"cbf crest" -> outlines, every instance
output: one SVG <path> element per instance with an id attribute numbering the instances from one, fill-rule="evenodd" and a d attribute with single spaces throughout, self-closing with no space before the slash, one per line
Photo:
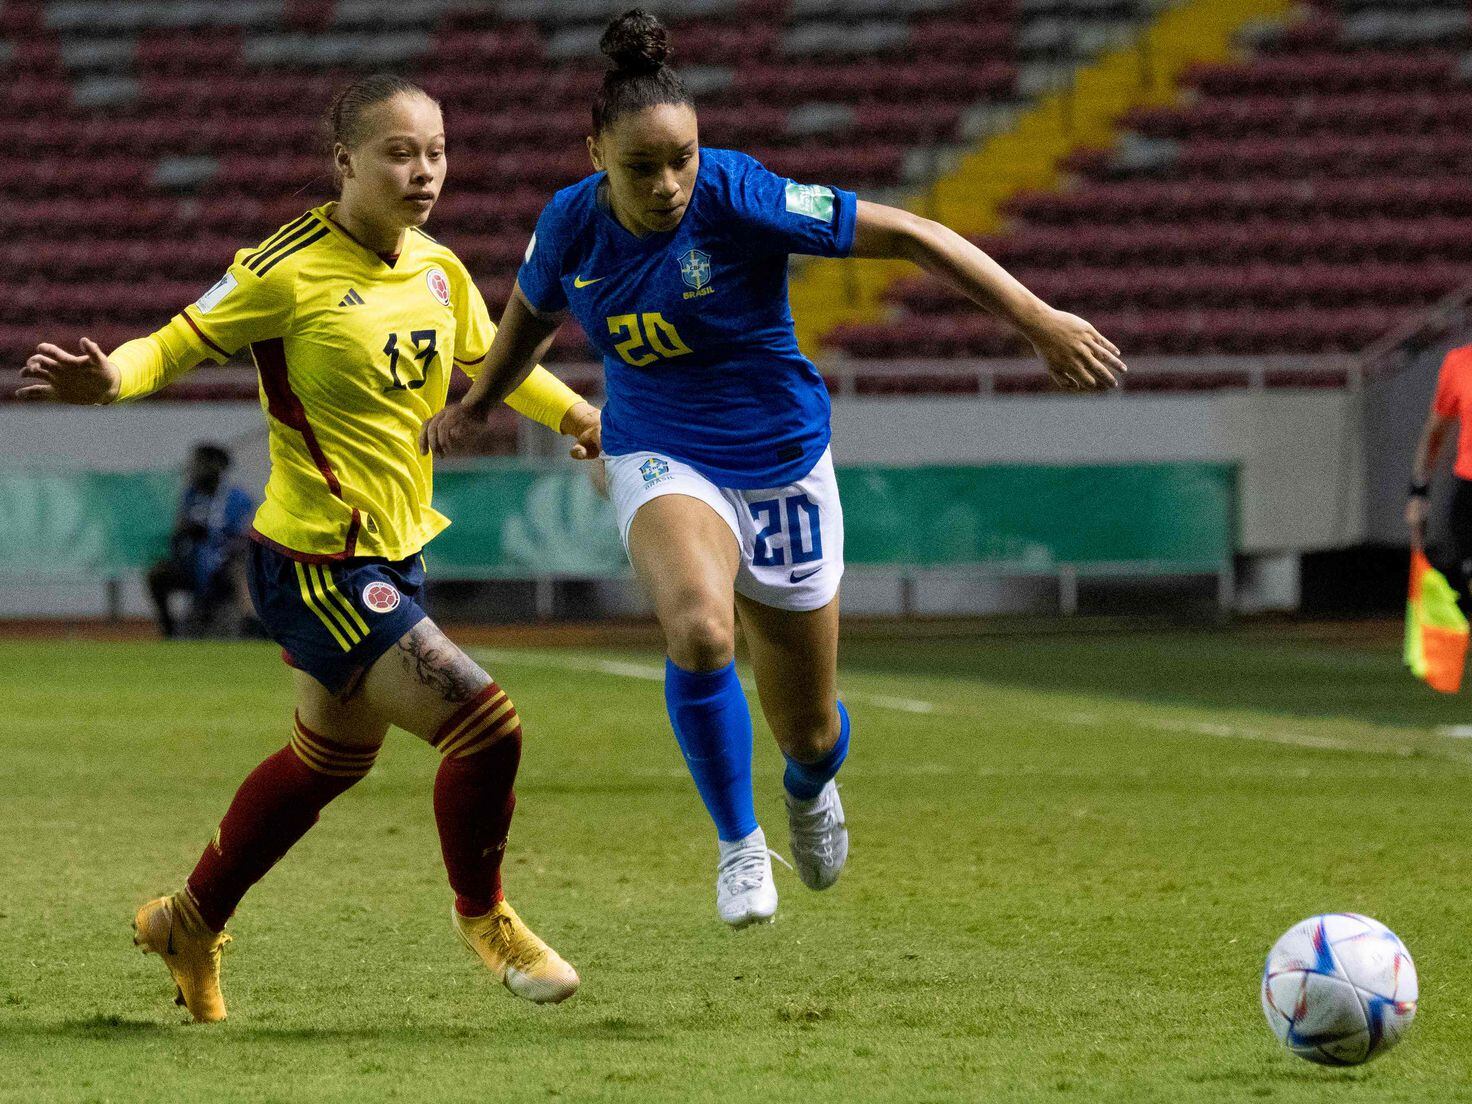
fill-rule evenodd
<path id="1" fill-rule="evenodd" d="M 663 459 L 656 457 L 651 457 L 642 463 L 639 469 L 645 484 L 649 485 L 661 481 L 669 475 L 670 471 L 669 464 Z"/>
<path id="2" fill-rule="evenodd" d="M 710 282 L 712 273 L 711 256 L 702 250 L 691 248 L 680 260 L 680 269 L 683 281 L 690 290 L 684 292 L 684 298 L 688 299 L 711 293 Z"/>

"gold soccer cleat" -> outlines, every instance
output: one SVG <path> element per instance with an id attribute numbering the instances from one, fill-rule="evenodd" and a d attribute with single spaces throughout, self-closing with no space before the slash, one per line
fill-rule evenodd
<path id="1" fill-rule="evenodd" d="M 186 1007 L 196 1022 L 217 1022 L 226 1019 L 226 1007 L 219 987 L 221 948 L 233 937 L 212 931 L 204 921 L 188 892 L 184 890 L 169 896 L 150 900 L 139 909 L 134 919 L 134 943 L 146 953 L 156 953 L 162 958 L 177 986 L 176 1004 Z"/>
<path id="2" fill-rule="evenodd" d="M 457 933 L 512 993 L 536 1003 L 557 1003 L 571 996 L 581 983 L 577 971 L 528 928 L 508 903 L 503 900 L 484 916 L 471 918 L 463 917 L 452 907 L 452 922 Z"/>

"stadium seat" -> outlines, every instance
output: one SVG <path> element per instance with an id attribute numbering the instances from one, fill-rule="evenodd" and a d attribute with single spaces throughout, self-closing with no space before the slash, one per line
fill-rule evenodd
<path id="1" fill-rule="evenodd" d="M 21 292 L 3 309 L 0 340 L 18 340 L 28 316 L 127 329 L 199 293 L 236 252 L 331 193 L 320 117 L 333 90 L 351 75 L 386 63 L 408 68 L 443 103 L 451 131 L 450 179 L 434 231 L 462 254 L 492 300 L 503 300 L 533 224 L 550 192 L 586 174 L 587 107 L 604 69 L 595 42 L 615 0 L 503 0 L 493 5 L 441 0 L 347 0 L 318 4 L 69 0 L 0 7 L 0 24 L 26 30 L 6 62 L 15 78 L 0 86 L 0 120 L 29 158 L 0 171 L 0 249 Z M 1064 191 L 1016 196 L 1005 232 L 980 243 L 1042 291 L 1153 349 L 1344 348 L 1378 322 L 1431 301 L 1461 279 L 1472 256 L 1472 95 L 1463 78 L 1469 8 L 1459 0 L 1316 0 L 1306 18 L 1258 36 L 1248 58 L 1193 68 L 1184 105 L 1136 112 L 1119 148 L 1075 152 Z M 664 5 L 682 69 L 700 99 L 703 141 L 747 150 L 778 173 L 882 193 L 899 188 L 934 160 L 930 150 L 956 147 L 978 106 L 1015 104 L 1028 67 L 1056 68 L 1118 39 L 1156 6 L 1121 0 L 684 0 Z M 938 285 L 916 278 L 894 288 L 888 321 L 835 334 L 834 346 L 853 356 L 1017 354 L 1017 342 Z M 587 357 L 574 326 L 560 336 L 555 355 Z"/>
<path id="2" fill-rule="evenodd" d="M 1131 132 L 1116 149 L 1079 149 L 1065 162 L 1072 179 L 1063 190 L 1017 194 L 1007 205 L 1008 229 L 978 243 L 1058 307 L 1081 312 L 1131 354 L 1353 353 L 1468 280 L 1472 266 L 1472 141 L 1464 125 L 1472 110 L 1463 57 L 1469 8 L 1460 0 L 1321 0 L 1307 18 L 1262 38 L 1258 52 L 1243 60 L 1195 67 L 1186 76 L 1193 93 L 1177 106 L 1136 111 L 1126 120 Z M 841 329 L 830 342 L 849 357 L 1004 356 L 1024 353 L 1021 343 L 946 287 L 918 275 L 890 288 L 887 321 Z M 1025 9 L 1062 14 L 1049 0 L 1024 0 Z"/>

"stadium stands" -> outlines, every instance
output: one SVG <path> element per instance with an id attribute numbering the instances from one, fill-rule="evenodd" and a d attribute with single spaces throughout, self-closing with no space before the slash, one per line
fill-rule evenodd
<path id="1" fill-rule="evenodd" d="M 85 331 L 110 344 L 152 326 L 211 282 L 235 251 L 330 193 L 318 118 L 333 89 L 351 74 L 384 66 L 411 73 L 443 100 L 451 129 L 453 178 L 433 226 L 468 262 L 493 304 L 505 296 L 534 219 L 550 192 L 585 173 L 586 108 L 601 71 L 595 41 L 616 0 L 380 0 L 203 2 L 11 0 L 0 7 L 0 121 L 29 156 L 0 167 L 0 247 L 12 291 L 0 305 L 0 349 L 16 364 L 44 333 L 67 338 Z M 1459 0 L 1342 0 L 1315 4 L 1307 18 L 1258 42 L 1250 61 L 1196 68 L 1182 106 L 1136 112 L 1117 148 L 1075 152 L 1067 191 L 1019 195 L 1009 206 L 1013 226 L 982 245 L 1053 301 L 1087 315 L 1134 355 L 1353 352 L 1462 282 L 1472 246 L 1472 144 L 1459 125 L 1472 107 L 1462 53 L 1472 42 L 1467 5 Z M 882 199 L 921 188 L 938 166 L 1010 108 L 1063 81 L 1079 61 L 1127 40 L 1164 0 L 684 0 L 655 6 L 670 20 L 681 67 L 700 101 L 704 141 L 746 149 L 787 175 L 842 184 Z M 932 281 L 916 276 L 893 288 L 888 319 L 830 334 L 829 347 L 856 359 L 1017 356 L 1019 343 Z M 568 326 L 553 356 L 587 360 L 581 334 Z"/>
<path id="2" fill-rule="evenodd" d="M 0 58 L 11 76 L 0 93 L 0 123 L 34 156 L 1 169 L 0 229 L 15 291 L 0 308 L 0 346 L 14 363 L 42 334 L 86 330 L 107 344 L 154 325 L 212 281 L 238 247 L 254 242 L 304 207 L 330 195 L 318 120 L 335 86 L 355 72 L 388 66 L 414 75 L 443 101 L 451 130 L 452 181 L 434 223 L 482 280 L 488 300 L 503 299 L 538 211 L 552 191 L 586 174 L 586 112 L 602 68 L 595 44 L 608 15 L 623 4 L 524 0 L 473 2 L 202 3 L 80 0 L 4 4 Z M 838 0 L 691 0 L 655 6 L 670 18 L 680 64 L 700 100 L 707 143 L 744 147 L 787 174 L 879 190 L 901 186 L 917 172 L 908 159 L 916 148 L 957 141 L 968 109 L 1015 95 L 1017 21 L 1011 0 L 909 0 L 881 4 Z M 561 353 L 587 358 L 580 334 L 569 326 Z"/>
<path id="3" fill-rule="evenodd" d="M 12 359 L 25 355 L 40 334 L 86 330 L 108 344 L 159 322 L 163 311 L 210 283 L 232 254 L 329 192 L 317 118 L 334 88 L 353 72 L 388 66 L 414 74 L 444 102 L 452 129 L 452 182 L 434 223 L 482 279 L 489 300 L 504 298 L 533 221 L 549 193 L 588 171 L 582 144 L 588 104 L 602 68 L 595 44 L 607 16 L 625 5 L 607 0 L 395 3 L 378 1 L 213 3 L 84 0 L 50 3 L 11 1 L 0 8 L 0 60 L 11 78 L 0 92 L 0 120 L 33 157 L 1 171 L 0 248 L 18 290 L 0 310 L 0 347 Z M 654 6 L 671 21 L 681 69 L 700 100 L 705 141 L 747 149 L 781 172 L 883 194 L 922 182 L 935 169 L 936 151 L 965 144 L 981 113 L 1058 80 L 1076 61 L 1130 33 L 1159 0 L 884 0 L 688 0 Z M 581 334 L 569 326 L 557 354 L 585 359 Z"/>
<path id="4" fill-rule="evenodd" d="M 1064 192 L 1023 194 L 1010 204 L 1011 228 L 980 244 L 1056 305 L 1085 315 L 1132 354 L 1352 353 L 1472 279 L 1472 144 L 1464 132 L 1472 98 L 1464 52 L 1472 41 L 1472 19 L 1463 0 L 1342 0 L 1315 4 L 1307 18 L 1261 40 L 1249 61 L 1195 68 L 1183 105 L 1134 113 L 1126 140 L 1111 150 L 1080 150 L 1069 162 L 1076 181 Z M 834 345 L 854 357 L 1017 356 L 1019 341 L 930 279 L 916 276 L 892 289 L 892 317 L 879 324 L 850 326 L 831 336 Z"/>

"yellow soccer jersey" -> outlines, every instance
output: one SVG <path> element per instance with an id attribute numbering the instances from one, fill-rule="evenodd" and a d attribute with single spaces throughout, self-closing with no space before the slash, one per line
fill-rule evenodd
<path id="1" fill-rule="evenodd" d="M 432 507 L 432 460 L 418 451 L 421 424 L 445 405 L 452 361 L 473 372 L 488 350 L 495 331 L 484 300 L 457 256 L 421 231 L 410 229 L 392 265 L 358 242 L 333 220 L 334 202 L 304 213 L 254 249 L 240 251 L 224 277 L 155 336 L 179 345 L 200 342 L 219 363 L 248 346 L 259 370 L 261 403 L 268 419 L 271 471 L 255 521 L 256 534 L 299 559 L 333 560 L 366 555 L 398 560 L 417 552 L 450 522 Z M 167 378 L 143 383 L 125 377 L 123 398 L 163 385 Z M 551 378 L 540 369 L 522 388 L 545 389 Z M 563 387 L 567 401 L 553 421 L 578 399 Z"/>

